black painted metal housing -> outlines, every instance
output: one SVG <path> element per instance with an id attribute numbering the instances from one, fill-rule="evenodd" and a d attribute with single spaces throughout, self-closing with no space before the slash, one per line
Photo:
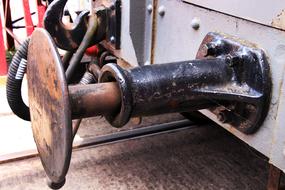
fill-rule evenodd
<path id="1" fill-rule="evenodd" d="M 218 53 L 214 56 L 207 53 L 200 59 L 175 63 L 149 65 L 126 70 L 115 64 L 108 64 L 103 67 L 100 82 L 106 82 L 117 81 L 120 87 L 122 100 L 121 110 L 116 113 L 106 116 L 107 120 L 115 127 L 121 127 L 127 123 L 131 117 L 154 115 L 165 113 L 169 113 L 191 111 L 203 109 L 209 109 L 213 111 L 221 122 L 230 124 L 245 133 L 249 134 L 254 132 L 259 128 L 266 116 L 269 106 L 271 89 L 270 70 L 265 55 L 262 50 L 254 50 L 248 47 L 243 46 L 236 42 L 230 43 L 232 41 L 228 40 L 216 49 Z M 223 39 L 219 39 L 219 44 Z"/>

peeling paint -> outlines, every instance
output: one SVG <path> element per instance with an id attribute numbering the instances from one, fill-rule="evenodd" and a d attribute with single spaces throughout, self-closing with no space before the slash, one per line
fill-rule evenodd
<path id="1" fill-rule="evenodd" d="M 271 24 L 272 26 L 278 28 L 285 29 L 285 9 L 283 9 L 281 13 L 278 14 L 276 18 L 274 18 Z"/>

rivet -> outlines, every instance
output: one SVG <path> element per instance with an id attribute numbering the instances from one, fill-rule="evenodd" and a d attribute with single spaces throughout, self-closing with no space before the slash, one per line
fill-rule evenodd
<path id="1" fill-rule="evenodd" d="M 117 39 L 113 36 L 110 37 L 110 41 L 113 45 L 114 44 L 116 40 Z"/>
<path id="2" fill-rule="evenodd" d="M 221 111 L 217 116 L 217 118 L 220 122 L 225 123 L 231 123 L 232 119 L 231 113 L 229 111 L 223 110 L 225 111 Z"/>
<path id="3" fill-rule="evenodd" d="M 159 15 L 162 17 L 165 15 L 165 7 L 164 6 L 160 6 L 158 10 Z"/>
<path id="4" fill-rule="evenodd" d="M 153 10 L 153 7 L 150 3 L 147 7 L 147 10 L 149 14 L 151 14 Z"/>
<path id="5" fill-rule="evenodd" d="M 196 17 L 192 19 L 191 25 L 194 30 L 198 30 L 200 27 L 200 19 Z"/>

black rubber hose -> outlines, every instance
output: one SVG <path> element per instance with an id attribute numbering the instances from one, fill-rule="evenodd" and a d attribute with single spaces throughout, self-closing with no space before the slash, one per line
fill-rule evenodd
<path id="1" fill-rule="evenodd" d="M 30 112 L 29 108 L 24 102 L 22 98 L 21 90 L 23 78 L 26 71 L 26 63 L 30 39 L 29 38 L 25 40 L 17 51 L 12 60 L 10 66 L 8 73 L 7 84 L 6 93 L 7 91 L 7 99 L 10 107 L 14 113 L 15 114 L 19 117 L 23 119 L 23 120 L 30 121 Z"/>

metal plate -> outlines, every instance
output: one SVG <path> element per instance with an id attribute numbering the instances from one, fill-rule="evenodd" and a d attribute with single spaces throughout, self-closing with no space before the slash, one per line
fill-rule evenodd
<path id="1" fill-rule="evenodd" d="M 284 0 L 276 0 L 272 1 L 268 0 L 249 0 L 245 1 L 237 0 L 202 0 L 204 1 L 198 0 L 183 0 L 186 2 L 207 8 L 209 9 L 218 11 L 222 13 L 231 15 L 248 20 L 269 26 L 275 27 L 281 29 L 285 30 L 285 23 L 284 25 L 285 17 L 285 7 Z"/>
<path id="2" fill-rule="evenodd" d="M 235 73 L 233 78 L 231 79 L 233 83 L 221 87 L 223 88 L 214 87 L 215 93 L 226 92 L 224 96 L 237 94 L 237 99 L 232 96 L 230 103 L 218 103 L 218 106 L 210 109 L 218 118 L 221 113 L 225 116 L 224 119 L 229 118 L 230 122 L 225 121 L 222 123 L 228 123 L 235 127 L 240 131 L 246 134 L 253 134 L 259 129 L 268 113 L 270 103 L 272 86 L 270 69 L 266 55 L 263 50 L 258 48 L 253 44 L 244 40 L 239 39 L 235 37 L 218 33 L 210 32 L 206 36 L 202 42 L 195 59 L 210 59 L 214 57 L 220 57 L 226 55 L 230 57 L 235 57 L 236 59 L 235 64 L 233 60 L 231 67 Z M 214 46 L 214 51 L 212 48 L 212 53 L 207 47 L 210 45 Z M 244 97 L 243 101 L 237 101 L 240 97 Z"/>
<path id="3" fill-rule="evenodd" d="M 272 160 L 272 148 L 278 146 L 276 139 L 273 135 L 277 128 L 284 129 L 281 122 L 276 121 L 276 116 L 280 114 L 277 113 L 285 110 L 280 108 L 280 95 L 283 91 L 281 87 L 284 76 L 285 66 L 285 33 L 280 30 L 233 17 L 189 4 L 174 0 L 160 0 L 158 6 L 164 6 L 166 11 L 164 17 L 157 16 L 157 25 L 155 49 L 155 63 L 167 63 L 195 59 L 196 54 L 201 43 L 205 36 L 210 32 L 221 32 L 244 40 L 249 41 L 265 51 L 271 70 L 272 76 L 272 94 L 270 110 L 263 124 L 257 132 L 253 135 L 247 135 L 243 134 L 230 125 L 218 121 L 216 115 L 208 110 L 202 110 L 201 112 L 227 130 Z M 275 151 L 280 155 L 278 164 L 274 159 L 274 164 L 279 167 L 283 167 L 285 172 L 285 157 L 281 151 Z M 191 23 L 194 18 L 200 19 L 200 28 L 196 30 L 192 28 Z M 173 22 L 175 27 L 169 27 Z M 282 141 L 282 148 L 284 148 L 283 139 Z M 188 18 L 182 19 L 177 20 L 177 18 Z M 284 135 L 280 138 L 284 139 Z"/>
<path id="4" fill-rule="evenodd" d="M 27 73 L 29 96 L 29 102 L 31 113 L 31 117 L 33 134 L 41 160 L 44 168 L 51 181 L 55 183 L 61 183 L 64 179 L 69 167 L 71 157 L 72 145 L 72 129 L 68 90 L 60 57 L 52 39 L 48 32 L 43 29 L 37 29 L 32 35 L 29 47 Z"/>

